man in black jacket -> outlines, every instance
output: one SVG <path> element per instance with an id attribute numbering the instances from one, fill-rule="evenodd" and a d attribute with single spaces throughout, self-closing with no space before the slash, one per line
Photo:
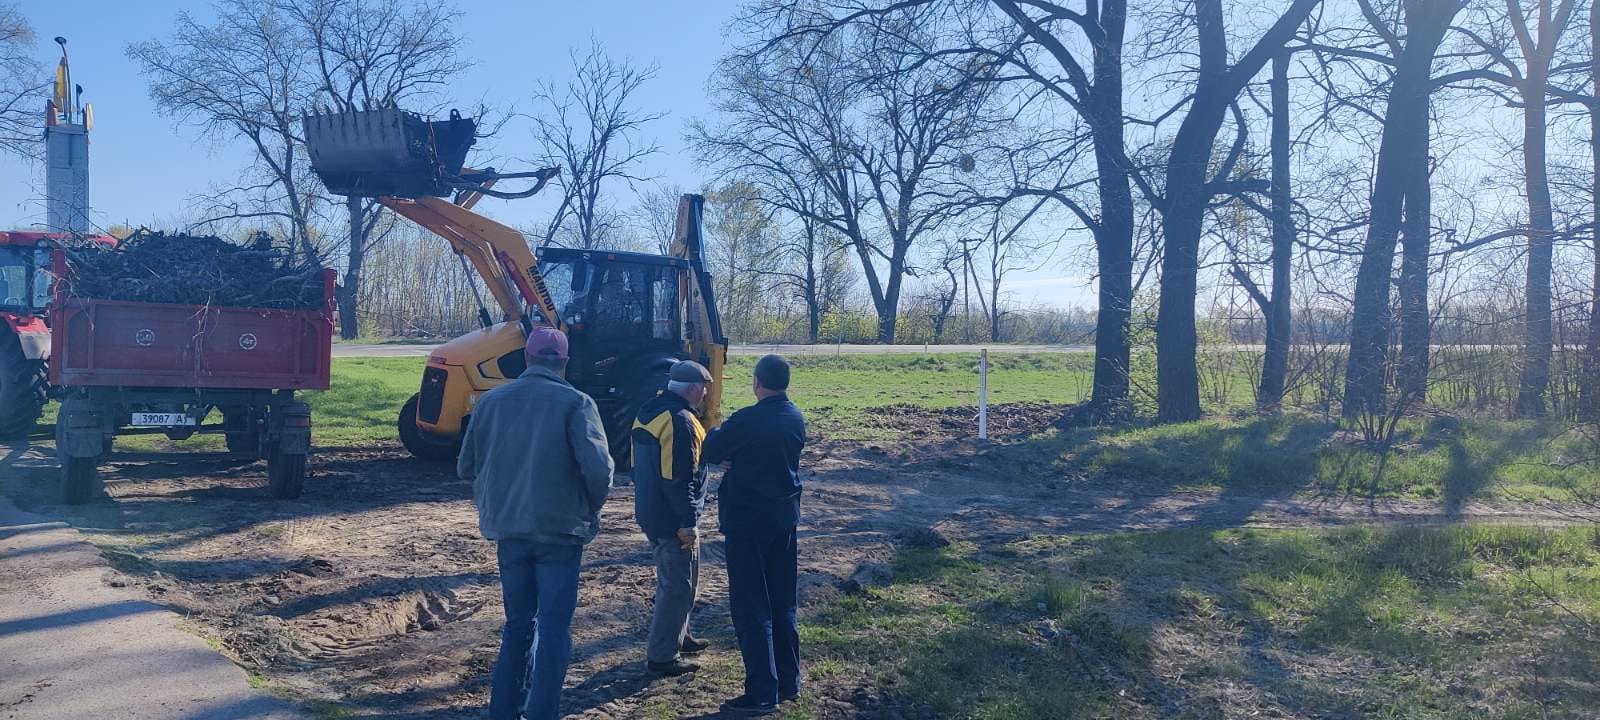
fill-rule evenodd
<path id="1" fill-rule="evenodd" d="M 730 463 L 719 490 L 719 519 L 726 539 L 730 608 L 745 668 L 744 694 L 722 704 L 724 714 L 751 716 L 772 714 L 779 702 L 795 697 L 799 690 L 799 654 L 797 620 L 797 530 L 801 490 L 798 461 L 807 438 L 802 413 L 785 395 L 790 379 L 790 365 L 779 355 L 766 355 L 757 362 L 753 390 L 759 402 L 736 412 L 706 437 L 701 459 L 704 464 Z"/>
<path id="2" fill-rule="evenodd" d="M 697 592 L 699 564 L 697 524 L 705 501 L 705 469 L 699 459 L 705 432 L 694 411 L 703 402 L 712 376 L 703 366 L 691 361 L 682 361 L 671 368 L 667 388 L 643 405 L 632 428 L 635 517 L 650 543 L 656 571 L 657 585 L 646 651 L 647 669 L 661 675 L 680 675 L 700 669 L 681 655 L 701 652 L 707 645 L 689 635 L 689 620 Z"/>

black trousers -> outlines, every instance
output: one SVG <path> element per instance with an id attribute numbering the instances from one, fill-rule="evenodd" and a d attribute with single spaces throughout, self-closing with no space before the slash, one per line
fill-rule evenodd
<path id="1" fill-rule="evenodd" d="M 797 621 L 797 544 L 795 526 L 725 533 L 731 615 L 740 647 L 745 669 L 745 692 L 753 701 L 776 702 L 781 694 L 788 695 L 799 691 L 799 647 Z"/>

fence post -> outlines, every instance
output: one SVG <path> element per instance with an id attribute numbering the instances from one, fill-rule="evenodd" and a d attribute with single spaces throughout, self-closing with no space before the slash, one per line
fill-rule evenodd
<path id="1" fill-rule="evenodd" d="M 978 435 L 980 439 L 988 440 L 987 423 L 987 379 L 989 363 L 987 349 L 981 349 L 980 354 L 980 364 L 979 368 L 980 376 L 978 427 Z"/>

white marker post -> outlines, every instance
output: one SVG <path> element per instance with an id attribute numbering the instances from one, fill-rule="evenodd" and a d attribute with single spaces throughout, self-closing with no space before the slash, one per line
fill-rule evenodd
<path id="1" fill-rule="evenodd" d="M 987 348 L 980 351 L 980 364 L 979 368 L 980 376 L 978 424 L 978 438 L 987 440 L 988 436 L 987 427 L 987 377 L 989 364 Z"/>

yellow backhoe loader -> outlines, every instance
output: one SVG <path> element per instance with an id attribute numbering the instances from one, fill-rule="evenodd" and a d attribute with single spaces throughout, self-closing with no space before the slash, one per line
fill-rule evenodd
<path id="1" fill-rule="evenodd" d="M 499 308 L 500 318 L 492 317 L 480 294 L 477 298 L 481 329 L 444 343 L 429 356 L 418 391 L 400 410 L 397 429 L 402 443 L 416 457 L 431 460 L 454 459 L 476 401 L 485 391 L 516 377 L 525 369 L 522 348 L 528 329 L 541 323 L 567 333 L 571 352 L 566 378 L 598 403 L 619 468 L 630 465 L 629 430 L 638 407 L 664 385 L 668 368 L 679 359 L 694 359 L 707 367 L 715 379 L 700 414 L 708 427 L 720 423 L 722 379 L 727 349 L 703 257 L 701 238 L 702 196 L 685 194 L 680 201 L 674 238 L 666 255 L 545 247 L 534 252 L 521 232 L 472 211 L 483 196 L 511 199 L 532 196 L 559 172 L 556 168 L 512 174 L 463 168 L 465 156 L 475 137 L 475 122 L 452 111 L 448 120 L 431 121 L 393 107 L 304 117 L 303 122 L 313 168 L 332 194 L 377 198 L 385 207 L 446 239 L 469 272 L 475 272 Z M 495 189 L 496 182 L 509 179 L 533 180 L 534 185 L 517 193 Z"/>

